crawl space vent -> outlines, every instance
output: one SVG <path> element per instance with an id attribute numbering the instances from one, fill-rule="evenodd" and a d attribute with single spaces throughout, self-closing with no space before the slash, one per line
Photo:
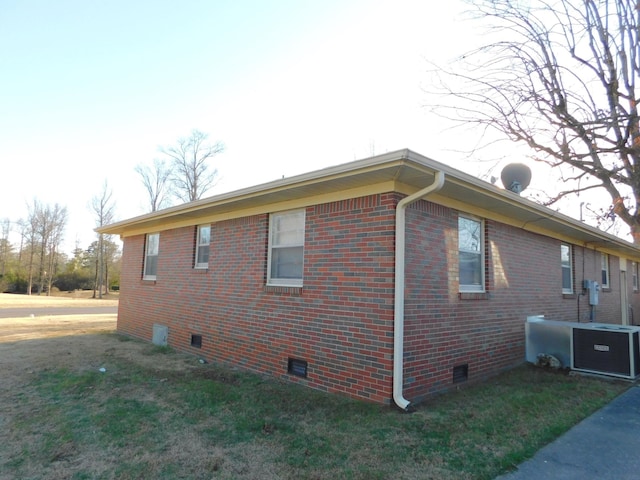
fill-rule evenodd
<path id="1" fill-rule="evenodd" d="M 197 348 L 201 348 L 202 346 L 202 335 L 194 334 L 192 334 L 191 337 L 191 346 Z"/>
<path id="2" fill-rule="evenodd" d="M 288 373 L 297 376 L 306 378 L 307 374 L 308 362 L 300 359 L 288 358 Z"/>
<path id="3" fill-rule="evenodd" d="M 166 346 L 168 342 L 168 327 L 163 325 L 158 324 L 154 324 L 152 334 L 152 344 L 159 346 Z"/>
<path id="4" fill-rule="evenodd" d="M 454 366 L 453 369 L 453 383 L 459 383 L 464 382 L 468 380 L 468 364 L 462 364 L 464 365 Z"/>

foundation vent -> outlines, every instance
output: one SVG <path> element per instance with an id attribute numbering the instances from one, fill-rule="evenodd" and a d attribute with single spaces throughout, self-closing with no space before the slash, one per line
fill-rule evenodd
<path id="1" fill-rule="evenodd" d="M 168 327 L 163 325 L 157 324 L 153 324 L 152 343 L 158 346 L 167 346 L 168 338 Z"/>
<path id="2" fill-rule="evenodd" d="M 288 373 L 292 375 L 307 378 L 308 362 L 300 359 L 288 358 Z"/>
<path id="3" fill-rule="evenodd" d="M 202 335 L 196 334 L 191 334 L 191 340 L 190 345 L 193 347 L 197 348 L 201 348 L 202 346 Z"/>
<path id="4" fill-rule="evenodd" d="M 459 383 L 464 382 L 468 380 L 468 364 L 461 364 L 463 365 L 453 366 L 453 383 Z"/>

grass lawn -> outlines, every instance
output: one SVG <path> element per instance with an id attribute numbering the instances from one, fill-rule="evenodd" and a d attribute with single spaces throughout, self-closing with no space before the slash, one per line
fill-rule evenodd
<path id="1" fill-rule="evenodd" d="M 444 395 L 422 405 L 412 414 L 316 391 L 273 379 L 200 363 L 195 358 L 110 333 L 103 333 L 98 364 L 60 366 L 54 357 L 48 367 L 26 372 L 24 383 L 0 394 L 0 479 L 213 479 L 490 479 L 510 469 L 629 387 L 628 383 L 550 372 L 524 365 L 487 382 Z M 138 351 L 133 357 L 119 356 L 119 344 Z"/>

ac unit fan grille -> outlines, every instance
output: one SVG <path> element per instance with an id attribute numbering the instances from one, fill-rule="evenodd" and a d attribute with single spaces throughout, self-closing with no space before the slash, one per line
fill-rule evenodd
<path id="1" fill-rule="evenodd" d="M 574 368 L 629 376 L 631 372 L 631 363 L 628 333 L 585 329 L 573 329 Z M 638 349 L 636 345 L 633 361 L 637 361 Z M 638 344 L 638 334 L 634 333 L 634 345 Z"/>

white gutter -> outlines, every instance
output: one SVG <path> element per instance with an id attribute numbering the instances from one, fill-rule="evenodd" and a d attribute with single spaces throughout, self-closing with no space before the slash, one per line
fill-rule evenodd
<path id="1" fill-rule="evenodd" d="M 408 411 L 410 402 L 403 395 L 403 371 L 404 363 L 403 359 L 404 341 L 404 305 L 405 283 L 405 239 L 406 207 L 411 204 L 442 188 L 444 184 L 445 176 L 444 172 L 438 170 L 432 184 L 413 194 L 402 199 L 396 207 L 396 225 L 395 229 L 396 237 L 395 272 L 394 317 L 393 399 L 397 406 L 403 410 Z"/>

